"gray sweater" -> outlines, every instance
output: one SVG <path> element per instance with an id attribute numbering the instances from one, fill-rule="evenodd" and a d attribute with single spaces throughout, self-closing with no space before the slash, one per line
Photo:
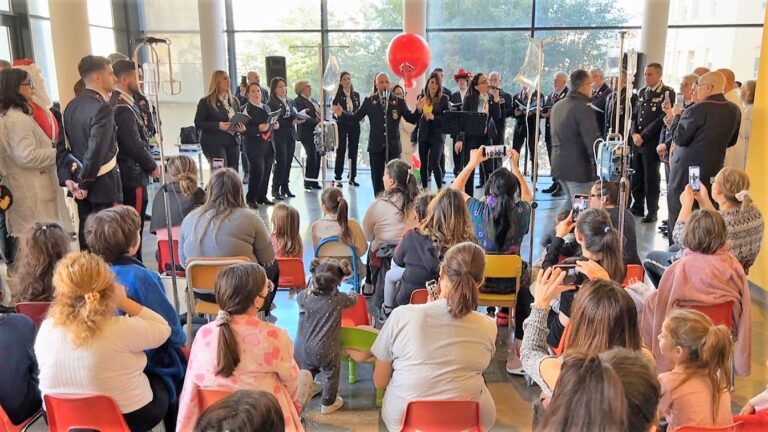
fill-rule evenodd
<path id="1" fill-rule="evenodd" d="M 216 220 L 206 226 L 198 225 L 202 215 L 202 208 L 197 208 L 187 215 L 182 221 L 179 242 L 179 254 L 180 262 L 186 266 L 188 259 L 198 257 L 231 257 L 240 256 L 247 257 L 266 268 L 275 261 L 274 251 L 265 224 L 257 213 L 251 209 L 243 208 L 236 209 L 228 216 L 221 220 Z"/>

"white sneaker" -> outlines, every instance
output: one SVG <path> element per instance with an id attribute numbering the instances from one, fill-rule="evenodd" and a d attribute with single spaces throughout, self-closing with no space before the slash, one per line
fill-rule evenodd
<path id="1" fill-rule="evenodd" d="M 509 352 L 506 364 L 506 369 L 507 373 L 514 375 L 521 376 L 525 375 L 525 371 L 522 365 L 521 359 L 517 356 L 513 349 Z"/>
<path id="2" fill-rule="evenodd" d="M 324 405 L 321 406 L 321 414 L 324 415 L 330 414 L 336 411 L 342 407 L 344 402 L 342 398 L 339 396 L 337 396 L 335 401 L 332 405 L 328 406 Z"/>

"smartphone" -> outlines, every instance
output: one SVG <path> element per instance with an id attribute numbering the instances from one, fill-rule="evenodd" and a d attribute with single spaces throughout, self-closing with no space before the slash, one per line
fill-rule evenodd
<path id="1" fill-rule="evenodd" d="M 689 183 L 693 191 L 700 191 L 701 187 L 701 181 L 700 166 L 689 166 Z"/>
<path id="2" fill-rule="evenodd" d="M 494 145 L 490 146 L 484 146 L 484 157 L 491 159 L 492 158 L 501 158 L 506 156 L 508 145 Z"/>
<path id="3" fill-rule="evenodd" d="M 665 91 L 664 99 L 662 105 L 663 108 L 666 108 L 671 106 L 670 93 L 669 91 Z"/>
<path id="4" fill-rule="evenodd" d="M 432 279 L 434 280 L 427 281 L 426 284 L 426 288 L 430 299 L 435 300 L 437 299 L 437 295 L 436 291 L 437 287 L 437 280 Z"/>
<path id="5" fill-rule="evenodd" d="M 554 268 L 558 268 L 562 270 L 566 273 L 566 277 L 563 281 L 563 285 L 582 285 L 587 281 L 587 277 L 577 269 L 575 264 L 558 264 L 553 266 Z"/>
<path id="6" fill-rule="evenodd" d="M 572 207 L 572 221 L 575 222 L 577 218 L 581 211 L 587 210 L 589 207 L 589 202 L 590 198 L 589 195 L 583 194 L 575 194 L 573 198 Z"/>
<path id="7" fill-rule="evenodd" d="M 218 169 L 226 167 L 225 166 L 225 160 L 221 158 L 213 158 L 212 161 L 212 167 L 214 170 Z"/>
<path id="8" fill-rule="evenodd" d="M 675 106 L 680 108 L 682 109 L 684 105 L 684 96 L 680 93 L 679 92 L 676 96 Z"/>
<path id="9" fill-rule="evenodd" d="M 248 82 L 247 81 L 246 76 L 241 76 L 240 86 L 247 86 Z"/>

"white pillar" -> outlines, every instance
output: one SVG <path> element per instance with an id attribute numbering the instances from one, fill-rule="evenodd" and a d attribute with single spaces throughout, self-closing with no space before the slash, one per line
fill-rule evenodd
<path id="1" fill-rule="evenodd" d="M 201 57 L 203 80 L 203 92 L 207 93 L 212 73 L 217 70 L 228 70 L 226 59 L 226 48 L 224 34 L 225 16 L 224 1 L 216 0 L 198 0 L 198 8 L 201 49 Z M 231 77 L 233 80 L 237 77 Z"/>
<path id="2" fill-rule="evenodd" d="M 91 46 L 90 29 L 87 5 L 87 0 L 70 0 L 66 1 L 54 0 L 49 0 L 49 6 L 51 26 L 51 33 L 59 95 L 62 111 L 74 97 L 73 86 L 80 78 L 77 66 L 80 60 L 91 53 Z"/>
<path id="3" fill-rule="evenodd" d="M 665 54 L 666 39 L 669 16 L 670 0 L 644 0 L 644 11 L 641 32 L 640 51 L 646 54 L 646 64 L 655 62 L 663 65 Z"/>

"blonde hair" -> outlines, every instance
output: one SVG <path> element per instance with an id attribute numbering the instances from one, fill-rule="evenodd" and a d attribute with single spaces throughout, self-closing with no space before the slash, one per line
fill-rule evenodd
<path id="1" fill-rule="evenodd" d="M 294 85 L 294 89 L 297 96 L 301 96 L 303 91 L 305 87 L 310 86 L 310 82 L 307 80 L 298 80 Z"/>
<path id="2" fill-rule="evenodd" d="M 676 346 L 685 350 L 686 358 L 683 364 L 684 370 L 683 380 L 674 388 L 678 388 L 695 375 L 705 374 L 711 383 L 713 404 L 712 409 L 713 421 L 715 421 L 721 393 L 729 389 L 732 348 L 731 331 L 724 325 L 714 325 L 710 318 L 701 312 L 689 309 L 674 309 L 665 320 L 663 326 Z"/>
<path id="3" fill-rule="evenodd" d="M 302 241 L 299 233 L 300 225 L 300 217 L 298 211 L 293 207 L 287 204 L 279 203 L 274 208 L 271 219 L 273 229 L 277 242 L 277 247 L 286 257 L 296 257 L 300 255 L 302 251 Z"/>
<path id="4" fill-rule="evenodd" d="M 72 252 L 65 256 L 58 262 L 53 275 L 54 296 L 52 304 L 48 312 L 48 317 L 52 319 L 54 325 L 64 328 L 70 335 L 72 344 L 77 347 L 86 346 L 103 328 L 103 324 L 114 317 L 116 308 L 112 301 L 115 283 L 114 276 L 109 266 L 103 259 L 96 255 L 88 252 Z"/>
<path id="5" fill-rule="evenodd" d="M 196 164 L 190 157 L 183 155 L 168 157 L 165 168 L 170 182 L 179 184 L 180 189 L 183 195 L 190 196 L 197 190 L 198 176 L 198 170 Z"/>
<path id="6" fill-rule="evenodd" d="M 436 251 L 440 256 L 449 248 L 463 242 L 475 242 L 475 237 L 466 203 L 461 192 L 451 188 L 443 188 L 430 202 L 427 210 L 427 214 L 421 225 L 420 231 L 431 238 L 436 244 Z"/>
<path id="7" fill-rule="evenodd" d="M 218 96 L 218 92 L 219 84 L 224 78 L 228 76 L 227 72 L 222 70 L 217 70 L 212 73 L 208 91 L 206 98 L 210 106 L 214 108 L 216 107 Z M 229 105 L 235 108 L 235 100 L 230 93 L 229 89 L 227 93 Z"/>
<path id="8" fill-rule="evenodd" d="M 740 205 L 740 210 L 745 212 L 752 204 L 752 200 L 749 194 L 750 182 L 749 177 L 747 173 L 739 169 L 726 167 L 720 170 L 716 176 L 715 180 L 726 199 L 733 204 Z"/>

